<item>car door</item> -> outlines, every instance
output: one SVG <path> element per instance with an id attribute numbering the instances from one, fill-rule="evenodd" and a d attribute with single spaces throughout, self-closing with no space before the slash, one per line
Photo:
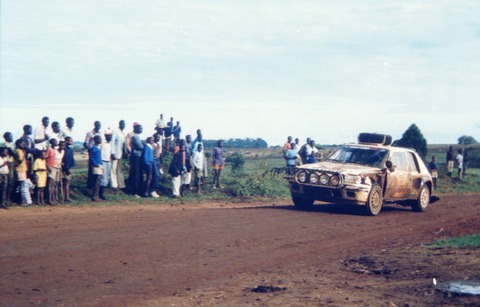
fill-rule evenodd
<path id="1" fill-rule="evenodd" d="M 411 180 L 409 168 L 408 163 L 408 158 L 405 152 L 396 151 L 392 153 L 391 157 L 391 161 L 393 165 L 394 169 L 393 171 L 388 171 L 387 176 L 386 187 L 384 195 L 385 199 L 392 200 L 396 200 L 405 199 L 409 197 L 410 192 Z"/>
<path id="2" fill-rule="evenodd" d="M 408 183 L 406 187 L 407 197 L 411 199 L 415 199 L 417 198 L 420 187 L 422 181 L 422 177 L 416 155 L 412 152 L 406 152 L 407 161 L 408 177 Z"/>

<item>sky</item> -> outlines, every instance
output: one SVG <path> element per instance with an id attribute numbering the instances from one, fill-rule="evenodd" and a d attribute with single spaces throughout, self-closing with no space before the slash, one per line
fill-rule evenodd
<path id="1" fill-rule="evenodd" d="M 180 121 L 184 134 L 195 134 L 196 129 L 201 129 L 205 139 L 262 138 L 271 146 L 282 145 L 290 134 L 303 142 L 309 136 L 319 144 L 338 144 L 356 141 L 359 132 L 387 133 L 398 139 L 412 123 L 417 125 L 429 144 L 456 143 L 459 136 L 468 135 L 480 140 L 480 1 L 443 0 L 427 1 L 368 1 L 346 0 L 335 1 L 275 0 L 271 1 L 127 0 L 0 0 L 0 134 L 11 130 L 16 138 L 21 136 L 23 124 L 39 126 L 42 117 L 47 116 L 63 125 L 67 116 L 75 117 L 74 138 L 81 142 L 96 120 L 102 121 L 102 128 L 116 128 L 120 119 L 126 120 L 128 131 L 134 121 L 143 124 L 145 137 L 151 133 L 159 114 Z"/>

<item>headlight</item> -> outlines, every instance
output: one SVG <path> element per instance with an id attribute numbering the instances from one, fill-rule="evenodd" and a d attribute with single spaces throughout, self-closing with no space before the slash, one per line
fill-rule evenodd
<path id="1" fill-rule="evenodd" d="M 317 173 L 314 173 L 310 174 L 310 183 L 314 184 L 318 183 L 319 179 L 319 175 Z"/>
<path id="2" fill-rule="evenodd" d="M 305 183 L 306 181 L 306 172 L 304 171 L 302 171 L 298 173 L 297 176 L 297 180 L 302 183 Z"/>
<path id="3" fill-rule="evenodd" d="M 345 183 L 357 184 L 361 183 L 361 177 L 356 175 L 346 175 L 344 176 L 345 180 Z"/>
<path id="4" fill-rule="evenodd" d="M 328 185 L 329 181 L 330 181 L 330 177 L 326 174 L 325 173 L 321 175 L 320 178 L 320 183 L 323 185 Z"/>
<path id="5" fill-rule="evenodd" d="M 340 183 L 340 177 L 338 175 L 334 174 L 330 179 L 330 181 L 331 185 L 336 186 L 338 186 Z"/>

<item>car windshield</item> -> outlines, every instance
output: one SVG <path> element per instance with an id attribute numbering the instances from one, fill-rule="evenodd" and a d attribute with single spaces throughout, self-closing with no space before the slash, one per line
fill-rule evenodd
<path id="1" fill-rule="evenodd" d="M 367 147 L 343 146 L 331 156 L 330 156 L 328 160 L 333 161 L 344 163 L 351 163 L 372 166 L 378 167 L 382 167 L 382 163 L 387 154 L 387 150 L 382 148 Z"/>

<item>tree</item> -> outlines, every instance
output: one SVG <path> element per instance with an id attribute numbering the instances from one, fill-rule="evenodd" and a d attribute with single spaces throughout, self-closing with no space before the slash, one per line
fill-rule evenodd
<path id="1" fill-rule="evenodd" d="M 427 153 L 427 142 L 420 130 L 415 124 L 412 124 L 403 134 L 401 139 L 395 142 L 397 146 L 409 148 L 414 148 L 421 157 L 425 158 Z"/>
<path id="2" fill-rule="evenodd" d="M 461 145 L 467 146 L 468 145 L 475 144 L 479 143 L 471 136 L 464 135 L 458 138 L 458 144 Z"/>

